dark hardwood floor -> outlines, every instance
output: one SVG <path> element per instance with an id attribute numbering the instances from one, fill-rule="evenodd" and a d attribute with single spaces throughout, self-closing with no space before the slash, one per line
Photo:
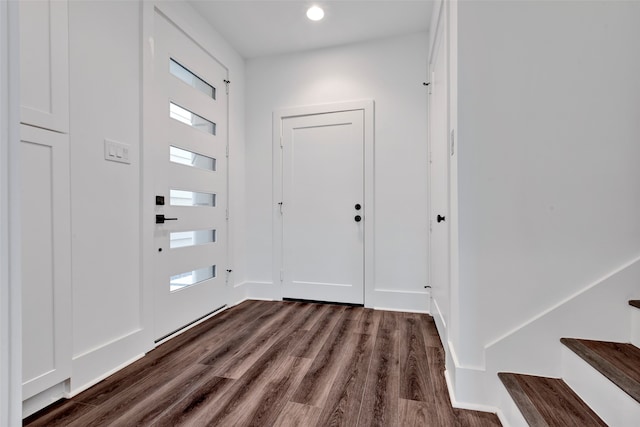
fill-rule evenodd
<path id="1" fill-rule="evenodd" d="M 253 426 L 492 426 L 500 424 L 495 414 L 451 408 L 444 376 L 444 355 L 433 320 L 428 315 L 379 311 L 355 307 L 294 302 L 247 301 L 222 313 L 163 344 L 139 360 L 70 400 L 63 400 L 26 419 L 23 425 L 36 426 Z"/>

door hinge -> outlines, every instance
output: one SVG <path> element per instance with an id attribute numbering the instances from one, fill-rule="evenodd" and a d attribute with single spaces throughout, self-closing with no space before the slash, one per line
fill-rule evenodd
<path id="1" fill-rule="evenodd" d="M 454 146 L 455 142 L 455 131 L 453 128 L 450 133 L 450 155 L 453 156 L 455 152 Z"/>
<path id="2" fill-rule="evenodd" d="M 229 220 L 229 208 L 226 208 L 225 213 L 225 219 L 228 220 Z"/>
<path id="3" fill-rule="evenodd" d="M 226 93 L 228 96 L 229 92 L 230 81 L 226 79 L 222 80 L 224 81 L 226 88 Z"/>
<path id="4" fill-rule="evenodd" d="M 280 214 L 283 215 L 283 202 L 281 201 L 282 202 L 278 202 Z"/>
<path id="5" fill-rule="evenodd" d="M 283 149 L 283 138 L 281 134 L 280 139 L 280 148 Z"/>
<path id="6" fill-rule="evenodd" d="M 284 270 L 281 269 L 280 272 L 280 281 L 283 282 L 284 278 Z"/>
<path id="7" fill-rule="evenodd" d="M 429 232 L 432 232 L 433 230 L 433 226 L 432 228 L 433 222 L 434 221 L 430 219 L 429 222 Z"/>
<path id="8" fill-rule="evenodd" d="M 229 146 L 227 143 L 226 150 L 226 158 L 229 158 Z"/>

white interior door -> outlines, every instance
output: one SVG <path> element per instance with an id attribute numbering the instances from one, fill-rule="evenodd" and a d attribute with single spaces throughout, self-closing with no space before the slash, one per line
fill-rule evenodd
<path id="1" fill-rule="evenodd" d="M 448 322 L 450 293 L 449 280 L 449 170 L 448 116 L 446 61 L 444 45 L 444 34 L 441 29 L 438 33 L 430 66 L 432 73 L 429 102 L 430 126 L 430 269 L 430 283 L 432 287 L 432 297 L 435 303 L 436 310 L 445 324 Z"/>
<path id="2" fill-rule="evenodd" d="M 283 297 L 288 298 L 364 304 L 364 225 L 367 207 L 364 202 L 364 110 L 356 110 L 287 118 L 283 119 L 282 128 L 283 238 Z"/>
<path id="3" fill-rule="evenodd" d="M 155 190 L 155 214 L 155 255 L 154 306 L 155 338 L 159 340 L 195 321 L 225 306 L 227 302 L 226 276 L 227 236 L 227 116 L 226 69 L 207 52 L 162 15 L 156 12 L 154 26 L 154 101 L 151 107 L 155 116 L 152 132 L 154 141 L 152 150 Z"/>

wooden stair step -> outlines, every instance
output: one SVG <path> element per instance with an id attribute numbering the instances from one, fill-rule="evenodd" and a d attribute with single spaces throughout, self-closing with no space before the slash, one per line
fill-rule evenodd
<path id="1" fill-rule="evenodd" d="M 569 338 L 562 338 L 561 342 L 637 401 L 640 402 L 640 348 L 628 343 L 609 342 Z"/>
<path id="2" fill-rule="evenodd" d="M 578 426 L 586 427 L 607 425 L 594 411 L 590 409 L 562 379 L 542 377 L 521 374 L 500 372 L 498 376 L 511 396 L 527 422 L 531 426 Z"/>
<path id="3" fill-rule="evenodd" d="M 640 308 L 640 300 L 630 300 L 629 303 L 629 305 L 634 306 L 632 307 Z"/>

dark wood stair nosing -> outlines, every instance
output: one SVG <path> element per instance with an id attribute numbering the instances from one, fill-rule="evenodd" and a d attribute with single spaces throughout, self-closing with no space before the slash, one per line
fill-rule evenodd
<path id="1" fill-rule="evenodd" d="M 628 302 L 630 306 L 632 306 L 640 309 L 640 300 L 629 300 Z"/>
<path id="2" fill-rule="evenodd" d="M 561 338 L 561 342 L 572 351 L 632 398 L 640 403 L 640 382 L 633 378 L 625 371 L 594 350 L 587 346 L 588 342 L 607 344 L 618 344 L 622 346 L 629 346 L 630 349 L 635 347 L 628 343 L 618 343 L 590 340 L 584 340 L 573 338 Z"/>

